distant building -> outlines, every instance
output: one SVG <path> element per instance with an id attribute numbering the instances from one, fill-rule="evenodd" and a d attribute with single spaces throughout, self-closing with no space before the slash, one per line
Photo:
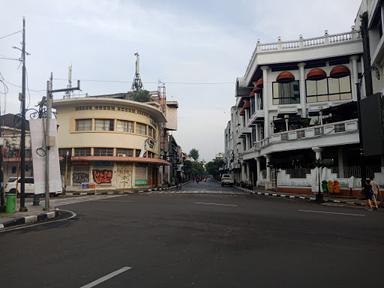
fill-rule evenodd
<path id="1" fill-rule="evenodd" d="M 65 186 L 70 190 L 80 189 L 86 187 L 123 189 L 128 188 L 151 188 L 161 186 L 163 182 L 161 171 L 163 166 L 168 166 L 169 162 L 161 157 L 161 138 L 162 130 L 166 122 L 166 118 L 159 104 L 155 102 L 144 103 L 127 100 L 115 94 L 94 97 L 72 98 L 55 100 L 53 105 L 57 112 L 59 153 L 61 157 L 61 170 L 63 174 Z"/>
<path id="2" fill-rule="evenodd" d="M 20 176 L 20 141 L 21 123 L 22 119 L 20 115 L 17 115 L 8 113 L 4 115 L 0 116 L 1 137 L 3 146 L 2 153 L 3 151 L 3 162 L 2 164 L 4 176 L 4 182 L 7 183 L 9 177 L 13 177 Z M 25 151 L 26 159 L 26 176 L 32 176 L 33 172 L 30 145 L 29 122 L 26 120 L 25 124 L 26 128 L 26 153 Z"/>

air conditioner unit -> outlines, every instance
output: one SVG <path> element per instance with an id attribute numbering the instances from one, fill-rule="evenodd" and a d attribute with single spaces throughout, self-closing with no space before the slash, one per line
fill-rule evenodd
<path id="1" fill-rule="evenodd" d="M 120 157 L 126 157 L 126 154 L 122 153 L 118 153 L 117 156 Z"/>

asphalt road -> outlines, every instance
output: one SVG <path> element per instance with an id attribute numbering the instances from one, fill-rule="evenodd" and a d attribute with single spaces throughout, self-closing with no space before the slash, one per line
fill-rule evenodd
<path id="1" fill-rule="evenodd" d="M 234 188 L 226 187 L 222 188 L 214 182 L 191 184 L 182 189 L 192 194 L 138 194 L 71 204 L 61 207 L 77 212 L 79 217 L 66 222 L 56 223 L 0 234 L 0 287 L 202 287 L 382 287 L 384 280 L 382 274 L 384 267 L 384 211 L 373 212 L 360 209 L 323 206 L 303 201 L 263 197 L 251 197 L 243 194 L 235 195 L 206 194 L 210 191 L 234 192 Z"/>

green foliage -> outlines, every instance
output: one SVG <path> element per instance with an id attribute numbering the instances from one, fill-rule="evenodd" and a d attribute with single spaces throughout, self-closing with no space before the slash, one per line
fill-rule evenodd
<path id="1" fill-rule="evenodd" d="M 206 174 L 206 172 L 204 166 L 202 162 L 185 160 L 187 161 L 184 161 L 184 172 L 187 177 L 190 178 L 197 176 L 202 176 Z"/>
<path id="2" fill-rule="evenodd" d="M 190 150 L 190 152 L 188 156 L 190 157 L 196 161 L 199 159 L 199 153 L 197 149 L 193 148 Z"/>
<path id="3" fill-rule="evenodd" d="M 127 95 L 127 99 L 130 100 L 138 102 L 149 102 L 150 100 L 150 92 L 146 90 L 138 90 L 140 91 L 136 91 L 128 92 Z"/>
<path id="4" fill-rule="evenodd" d="M 213 176 L 214 178 L 218 179 L 220 178 L 220 174 L 219 169 L 223 167 L 224 167 L 225 163 L 223 159 L 221 158 L 216 158 L 206 164 L 205 167 L 208 174 Z"/>

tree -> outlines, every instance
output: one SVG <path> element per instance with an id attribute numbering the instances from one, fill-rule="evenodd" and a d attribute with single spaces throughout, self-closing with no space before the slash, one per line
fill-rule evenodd
<path id="1" fill-rule="evenodd" d="M 193 161 L 188 160 L 184 161 L 184 167 L 183 165 L 184 172 L 187 177 L 187 178 L 191 179 L 192 177 L 201 176 L 205 175 L 206 173 L 203 163 L 202 163 L 198 161 Z"/>
<path id="2" fill-rule="evenodd" d="M 138 102 L 149 102 L 150 100 L 150 92 L 146 90 L 138 90 L 140 91 L 136 91 L 128 92 L 127 95 L 127 99 L 130 100 Z"/>
<path id="3" fill-rule="evenodd" d="M 196 162 L 199 158 L 199 153 L 197 149 L 193 148 L 190 150 L 190 152 L 188 156 L 195 160 Z"/>
<path id="4" fill-rule="evenodd" d="M 214 178 L 219 179 L 220 175 L 220 168 L 224 167 L 225 163 L 223 159 L 221 158 L 216 158 L 206 164 L 205 166 L 207 173 L 213 176 Z"/>

